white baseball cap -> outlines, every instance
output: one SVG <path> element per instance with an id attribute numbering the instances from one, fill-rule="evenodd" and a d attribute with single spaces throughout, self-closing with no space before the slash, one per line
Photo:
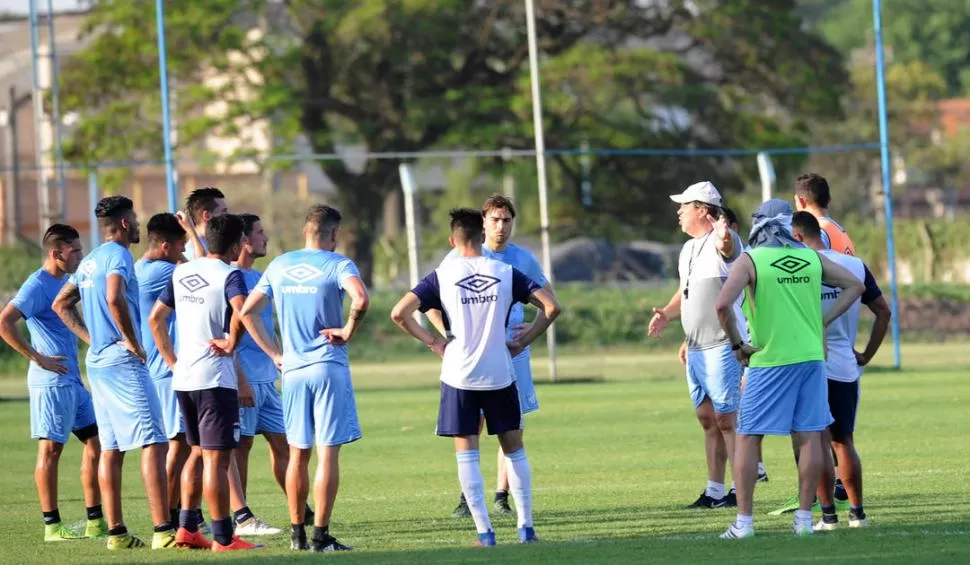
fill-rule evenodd
<path id="1" fill-rule="evenodd" d="M 722 208 L 722 198 L 715 186 L 710 181 L 703 181 L 691 185 L 680 194 L 670 195 L 670 199 L 675 202 L 681 204 L 692 202 L 701 202 Z"/>

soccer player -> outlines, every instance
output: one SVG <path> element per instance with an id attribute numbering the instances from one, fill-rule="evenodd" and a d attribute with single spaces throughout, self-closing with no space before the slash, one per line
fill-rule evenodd
<path id="1" fill-rule="evenodd" d="M 753 492 L 757 477 L 758 446 L 765 435 L 791 435 L 794 448 L 799 452 L 799 480 L 800 508 L 795 514 L 793 529 L 797 535 L 811 535 L 813 531 L 811 508 L 820 479 L 822 462 L 821 433 L 833 421 L 828 408 L 824 361 L 823 330 L 834 320 L 841 316 L 864 291 L 864 285 L 847 270 L 794 239 L 791 233 L 792 208 L 786 201 L 774 199 L 764 202 L 752 216 L 754 221 L 747 251 L 736 261 L 718 297 L 716 311 L 722 327 L 729 337 L 736 358 L 749 369 L 740 405 L 733 473 L 737 480 L 738 512 L 736 520 L 720 537 L 727 539 L 744 538 L 754 535 L 752 511 Z M 744 291 L 747 295 L 744 304 L 751 341 L 746 344 L 736 321 L 735 304 Z M 843 289 L 830 309 L 823 314 L 819 298 L 823 283 Z"/>
<path id="2" fill-rule="evenodd" d="M 141 471 L 154 527 L 152 549 L 174 548 L 175 532 L 170 521 L 165 464 L 167 443 L 159 399 L 145 365 L 146 355 L 139 338 L 140 319 L 138 283 L 129 246 L 140 241 L 139 225 L 131 200 L 123 196 L 110 196 L 100 200 L 95 210 L 105 243 L 94 249 L 62 288 L 52 306 L 68 328 L 83 340 L 91 339 L 86 365 L 94 403 L 102 452 L 100 461 L 99 478 L 109 530 L 107 549 L 143 548 L 144 542 L 129 533 L 123 519 L 121 482 L 125 452 L 142 447 Z M 83 311 L 83 321 L 76 307 L 79 302 Z"/>
<path id="3" fill-rule="evenodd" d="M 708 473 L 707 487 L 688 508 L 716 508 L 736 505 L 736 493 L 725 489 L 726 464 L 734 457 L 735 426 L 743 368 L 734 357 L 728 337 L 717 322 L 714 310 L 718 295 L 734 261 L 740 256 L 742 244 L 739 236 L 728 227 L 727 219 L 721 212 L 722 199 L 715 186 L 707 180 L 688 186 L 683 193 L 669 196 L 679 206 L 677 214 L 681 229 L 692 238 L 682 248 L 679 261 L 680 285 L 665 307 L 653 309 L 654 313 L 648 327 L 648 336 L 659 337 L 670 320 L 681 317 L 687 345 L 686 360 L 688 388 L 698 421 L 704 431 Z M 740 298 L 735 306 L 739 333 L 746 334 Z"/>
<path id="4" fill-rule="evenodd" d="M 177 523 L 180 497 L 180 480 L 181 472 L 192 452 L 185 440 L 184 425 L 172 384 L 172 373 L 158 349 L 150 327 L 148 316 L 161 292 L 169 283 L 176 264 L 182 260 L 186 242 L 186 232 L 174 214 L 162 213 L 151 217 L 147 225 L 148 247 L 142 257 L 135 264 L 135 271 L 139 284 L 139 311 L 146 314 L 141 317 L 140 335 L 146 351 L 146 365 L 156 391 L 162 411 L 164 429 L 169 441 L 166 463 L 166 472 L 171 523 Z M 171 341 L 175 341 L 175 317 L 173 313 L 167 320 L 167 331 Z"/>
<path id="5" fill-rule="evenodd" d="M 805 173 L 795 179 L 795 203 L 796 211 L 806 211 L 812 214 L 818 221 L 822 230 L 822 241 L 825 247 L 844 254 L 855 255 L 855 248 L 845 229 L 828 215 L 828 207 L 831 201 L 830 190 L 826 179 L 815 173 Z"/>
<path id="6" fill-rule="evenodd" d="M 247 300 L 241 313 L 246 329 L 260 347 L 282 370 L 284 416 L 290 456 L 285 480 L 291 523 L 291 549 L 317 552 L 351 550 L 330 534 L 329 525 L 339 485 L 339 455 L 341 446 L 362 438 L 346 347 L 361 324 L 369 305 L 368 294 L 355 263 L 334 251 L 341 218 L 339 211 L 328 206 L 314 205 L 308 211 L 303 229 L 305 248 L 282 254 L 271 262 Z M 313 487 L 316 510 L 312 543 L 308 545 L 304 523 L 309 482 L 308 468 L 314 444 L 318 446 L 318 465 Z M 282 352 L 259 316 L 272 298 L 281 328 Z M 345 325 L 342 320 L 344 291 L 351 297 L 350 315 Z"/>
<path id="7" fill-rule="evenodd" d="M 240 417 L 241 435 L 236 454 L 242 488 L 245 495 L 248 479 L 249 456 L 257 433 L 262 434 L 269 445 L 271 466 L 275 479 L 286 494 L 286 470 L 289 460 L 289 447 L 286 441 L 282 403 L 275 384 L 279 374 L 273 360 L 259 347 L 248 333 L 243 333 L 237 353 L 241 368 L 253 391 L 254 407 L 241 407 Z M 248 293 L 252 291 L 263 273 L 253 269 L 254 260 L 265 256 L 269 239 L 262 226 L 260 218 L 254 214 L 239 214 L 243 224 L 245 240 L 238 258 L 233 264 L 242 272 Z M 248 517 L 240 516 L 238 511 L 235 516 L 238 535 L 270 535 L 280 533 L 279 529 L 270 526 L 250 513 Z M 272 307 L 262 309 L 260 319 L 266 329 L 267 335 L 276 337 Z M 313 512 L 308 509 L 305 518 L 312 524 Z"/>
<path id="8" fill-rule="evenodd" d="M 794 215 L 792 224 L 794 237 L 822 255 L 846 268 L 857 278 L 864 281 L 866 289 L 859 301 L 855 302 L 848 311 L 833 322 L 826 330 L 825 336 L 829 410 L 835 420 L 823 434 L 823 454 L 825 458 L 821 482 L 817 492 L 823 515 L 814 530 L 835 530 L 838 526 L 833 487 L 835 476 L 834 462 L 827 446 L 831 445 L 841 463 L 838 469 L 850 501 L 849 527 L 864 527 L 868 525 L 862 502 L 862 472 L 861 461 L 854 446 L 853 435 L 860 394 L 859 381 L 863 367 L 874 356 L 885 337 L 891 318 L 891 310 L 869 269 L 860 259 L 824 247 L 819 223 L 811 213 L 799 212 Z M 864 353 L 853 350 L 856 339 L 860 303 L 866 305 L 876 316 Z M 823 309 L 829 309 L 839 294 L 839 289 L 823 286 L 821 297 Z"/>
<path id="9" fill-rule="evenodd" d="M 205 187 L 194 190 L 187 198 L 185 202 L 186 216 L 185 220 L 188 225 L 189 244 L 185 251 L 185 255 L 188 260 L 198 257 L 204 257 L 207 251 L 206 225 L 210 219 L 229 213 L 224 193 L 216 187 Z"/>
<path id="10" fill-rule="evenodd" d="M 488 198 L 482 207 L 484 221 L 485 243 L 481 250 L 483 255 L 510 265 L 526 275 L 549 293 L 554 294 L 552 287 L 542 270 L 540 263 L 530 251 L 509 241 L 513 233 L 516 211 L 513 202 L 505 196 L 495 194 Z M 531 349 L 527 347 L 511 361 L 523 416 L 539 409 L 531 368 Z M 512 510 L 509 504 L 509 482 L 505 456 L 500 445 L 498 449 L 497 483 L 493 509 L 501 514 L 511 514 Z M 522 303 L 514 303 L 508 319 L 507 339 L 512 339 L 514 335 L 528 326 L 525 322 L 524 309 Z M 466 500 L 463 493 L 454 514 L 455 518 L 470 515 Z M 440 332 L 443 328 L 440 312 L 430 311 L 429 318 Z M 457 250 L 453 250 L 445 260 L 458 257 Z"/>
<path id="11" fill-rule="evenodd" d="M 173 374 L 173 382 L 185 426 L 187 443 L 202 456 L 203 478 L 202 491 L 212 516 L 212 551 L 247 550 L 258 547 L 234 535 L 230 512 L 229 469 L 233 451 L 239 440 L 240 382 L 233 353 L 243 330 L 237 316 L 247 295 L 241 271 L 229 264 L 238 257 L 243 241 L 243 222 L 238 216 L 224 214 L 209 221 L 205 229 L 209 249 L 206 256 L 177 266 L 151 312 L 151 326 L 160 352 Z M 186 468 L 183 474 L 183 509 L 180 514 L 176 542 L 180 547 L 205 548 L 210 544 L 198 530 L 197 514 L 192 509 L 198 507 L 196 469 Z M 178 352 L 176 357 L 165 323 L 174 309 L 176 315 Z"/>
<path id="12" fill-rule="evenodd" d="M 51 308 L 54 299 L 70 274 L 75 272 L 82 258 L 82 249 L 79 234 L 72 226 L 54 223 L 45 233 L 43 240 L 45 258 L 42 267 L 29 276 L 13 299 L 0 311 L 0 337 L 14 350 L 30 361 L 27 373 L 30 403 L 31 436 L 38 440 L 37 460 L 34 475 L 45 526 L 44 541 L 59 541 L 90 537 L 101 537 L 107 534 L 107 525 L 103 517 L 97 471 L 101 450 L 93 404 L 89 393 L 82 384 L 78 363 L 77 339 Z M 80 473 L 88 520 L 84 536 L 80 536 L 62 524 L 58 506 L 58 466 L 61 454 L 71 432 L 84 444 Z M 25 319 L 30 338 L 29 344 L 15 325 L 21 319 Z M 82 332 L 85 342 L 90 338 Z"/>
<path id="13" fill-rule="evenodd" d="M 494 546 L 496 542 L 488 514 L 479 462 L 480 415 L 484 413 L 488 434 L 498 436 L 504 453 L 518 518 L 518 531 L 520 543 L 538 542 L 533 526 L 531 473 L 522 438 L 521 427 L 522 414 L 511 360 L 546 330 L 561 311 L 555 297 L 511 265 L 482 256 L 484 221 L 480 211 L 471 209 L 451 210 L 451 235 L 448 242 L 458 251 L 458 257 L 445 262 L 425 278 L 396 304 L 390 315 L 396 324 L 442 357 L 441 390 L 437 435 L 454 438 L 460 483 L 478 532 L 478 546 Z M 506 322 L 514 302 L 534 304 L 544 313 L 511 340 L 507 339 Z M 415 320 L 414 312 L 440 310 L 455 336 L 451 341 L 432 335 Z"/>

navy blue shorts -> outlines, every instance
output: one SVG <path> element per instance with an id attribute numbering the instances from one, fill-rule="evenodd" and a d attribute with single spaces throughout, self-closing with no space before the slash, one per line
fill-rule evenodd
<path id="1" fill-rule="evenodd" d="M 454 388 L 442 382 L 437 431 L 437 435 L 446 437 L 478 435 L 480 430 L 480 417 L 484 414 L 488 435 L 499 435 L 509 431 L 521 429 L 521 415 L 518 392 L 515 383 L 498 390 L 466 390 Z"/>
<path id="2" fill-rule="evenodd" d="M 834 441 L 841 442 L 854 431 L 856 417 L 860 394 L 859 382 L 846 383 L 829 379 L 828 384 L 828 396 L 829 408 L 834 421 L 829 428 Z"/>
<path id="3" fill-rule="evenodd" d="M 192 446 L 199 446 L 205 450 L 230 450 L 238 447 L 240 436 L 239 406 L 237 390 L 221 387 L 191 391 L 177 391 L 178 402 L 183 416 L 187 443 Z"/>

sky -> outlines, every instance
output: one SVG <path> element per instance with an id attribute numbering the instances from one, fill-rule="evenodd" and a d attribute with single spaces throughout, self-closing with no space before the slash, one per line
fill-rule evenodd
<path id="1" fill-rule="evenodd" d="M 52 3 L 55 11 L 78 8 L 78 0 L 39 0 L 35 0 L 39 12 L 47 12 L 48 1 Z M 27 13 L 29 2 L 28 0 L 0 0 L 0 12 Z"/>

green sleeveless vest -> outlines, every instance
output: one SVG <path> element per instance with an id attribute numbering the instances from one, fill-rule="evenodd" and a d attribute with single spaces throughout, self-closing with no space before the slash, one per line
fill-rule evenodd
<path id="1" fill-rule="evenodd" d="M 747 318 L 752 346 L 761 350 L 753 354 L 748 364 L 752 367 L 774 367 L 810 361 L 824 361 L 823 328 L 820 296 L 821 292 L 822 266 L 817 252 L 810 248 L 776 247 L 762 247 L 746 251 L 754 264 L 756 276 L 754 297 L 747 288 L 743 309 Z"/>

